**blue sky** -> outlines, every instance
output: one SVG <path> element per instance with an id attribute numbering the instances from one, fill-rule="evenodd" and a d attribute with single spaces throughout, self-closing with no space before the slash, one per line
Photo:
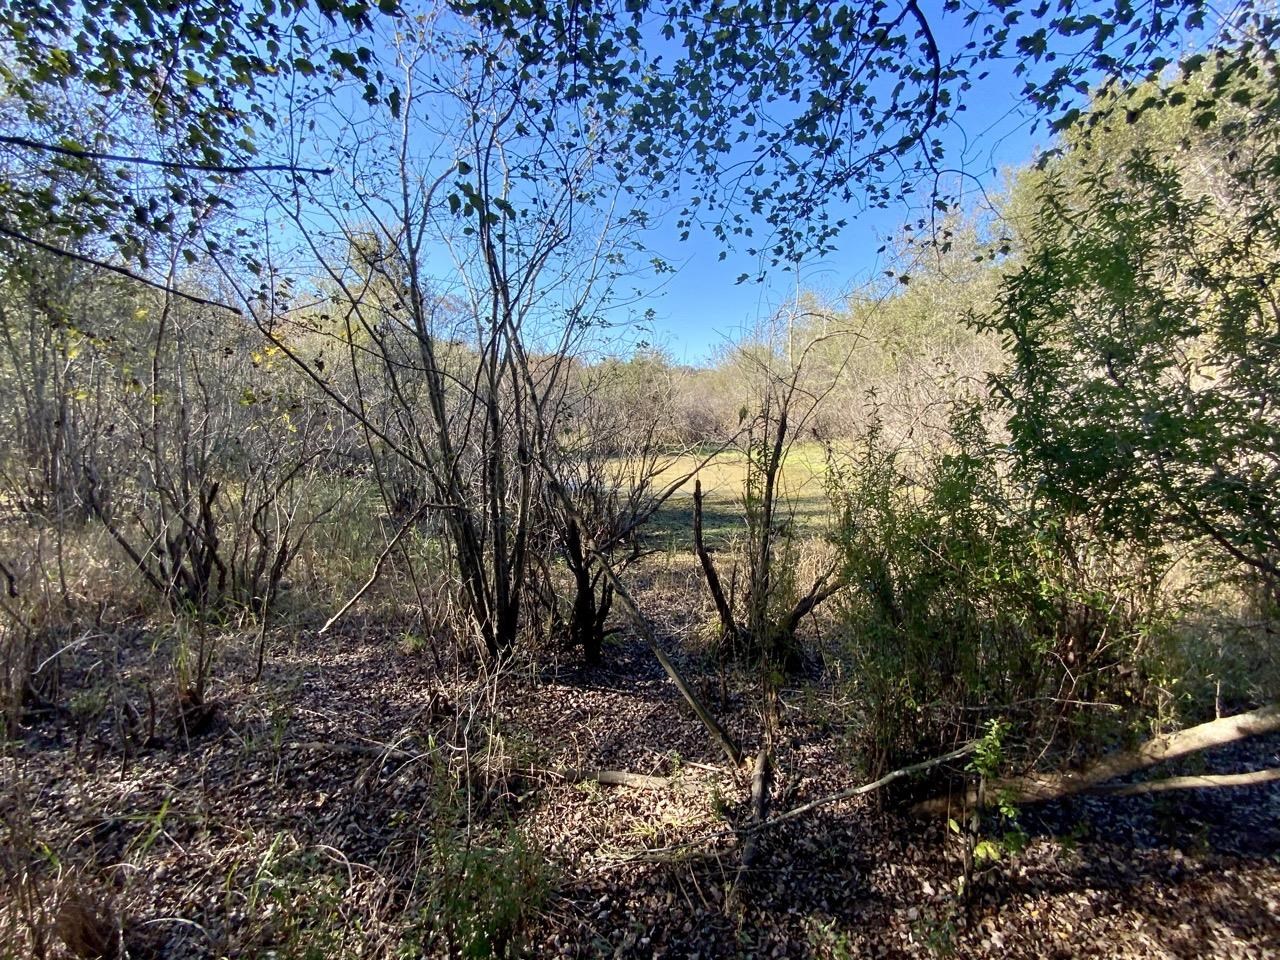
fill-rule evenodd
<path id="1" fill-rule="evenodd" d="M 678 362 L 699 363 L 722 345 L 768 317 L 794 297 L 798 287 L 834 300 L 875 278 L 887 265 L 878 250 L 907 223 L 919 218 L 921 210 L 904 206 L 860 211 L 853 206 L 832 206 L 833 216 L 849 220 L 832 254 L 803 261 L 797 273 L 773 267 L 766 283 L 735 282 L 742 273 L 759 274 L 761 263 L 740 250 L 720 260 L 721 244 L 708 232 L 694 232 L 686 243 L 678 242 L 673 231 L 655 236 L 654 246 L 681 269 L 642 305 L 655 311 L 651 340 L 668 348 Z M 1019 61 L 1011 57 L 982 64 L 987 76 L 974 75 L 974 87 L 963 96 L 964 111 L 938 133 L 946 151 L 943 167 L 964 172 L 943 189 L 957 189 L 966 208 L 981 207 L 982 193 L 997 195 L 1006 183 L 1006 171 L 1025 164 L 1052 141 L 1047 124 L 1024 100 L 1022 92 L 1029 79 L 1041 81 L 1071 53 L 1063 49 L 1055 62 L 1027 64 L 1027 73 L 1018 75 Z M 961 50 L 974 35 L 961 25 L 962 16 L 943 14 L 941 0 L 923 0 L 945 61 L 949 53 Z M 1201 44 L 1213 31 L 1210 27 L 1183 41 L 1188 46 Z M 1077 13 L 1105 9 L 1105 4 L 1084 3 Z M 1118 45 L 1126 39 L 1118 36 L 1112 42 Z"/>
<path id="2" fill-rule="evenodd" d="M 675 273 L 646 284 L 642 298 L 610 313 L 615 324 L 651 312 L 652 322 L 644 329 L 617 330 L 616 350 L 641 339 L 666 347 L 679 363 L 703 363 L 720 347 L 769 318 L 800 291 L 813 291 L 831 301 L 874 279 L 888 264 L 878 250 L 908 222 L 918 218 L 922 210 L 904 206 L 868 210 L 832 205 L 827 212 L 848 222 L 832 253 L 803 261 L 797 272 L 779 267 L 768 269 L 766 282 L 736 282 L 739 275 L 760 275 L 763 264 L 743 250 L 727 250 L 711 232 L 694 229 L 688 240 L 680 242 L 673 214 L 645 237 L 648 247 L 678 269 Z M 1013 58 L 982 64 L 986 78 L 976 77 L 953 121 L 935 131 L 946 149 L 942 167 L 956 172 L 953 182 L 941 184 L 945 193 L 959 192 L 963 205 L 976 207 L 982 191 L 999 193 L 1006 169 L 1026 163 L 1050 139 L 1043 119 L 1037 129 L 1033 110 L 1021 100 L 1028 77 L 1017 75 L 1020 63 Z M 385 161 L 395 155 L 396 124 L 388 130 L 384 113 L 357 100 L 320 118 L 333 128 L 313 135 L 300 128 L 309 148 L 322 150 L 319 160 L 341 171 L 317 189 L 332 195 L 320 197 L 318 233 L 335 235 L 329 216 L 357 194 L 380 209 L 398 196 L 394 171 Z M 453 164 L 451 118 L 458 108 L 446 93 L 443 111 L 431 106 L 413 114 L 404 134 L 425 184 Z M 942 0 L 919 0 L 927 10 L 945 63 L 974 36 L 974 30 L 962 26 L 962 15 L 941 13 Z M 431 267 L 447 291 L 451 271 L 464 268 L 433 245 Z M 1030 71 L 1032 78 L 1042 79 L 1053 67 L 1041 63 Z M 355 168 L 354 194 L 341 172 L 348 166 Z M 665 201 L 677 209 L 692 198 L 685 193 Z M 756 236 L 770 233 L 762 223 L 755 223 Z M 346 149 L 324 151 L 337 143 Z M 439 83 L 432 74 L 430 88 Z"/>
<path id="3" fill-rule="evenodd" d="M 774 267 L 765 283 L 735 282 L 742 273 L 759 273 L 759 261 L 738 250 L 719 260 L 721 245 L 708 233 L 694 233 L 681 244 L 672 231 L 667 238 L 659 234 L 654 243 L 680 269 L 644 305 L 656 311 L 651 340 L 668 348 L 677 361 L 694 364 L 704 361 L 714 350 L 772 314 L 797 294 L 797 273 Z M 961 169 L 974 180 L 965 179 L 963 195 L 969 202 L 979 202 L 978 182 L 989 192 L 998 192 L 1004 183 L 1004 171 L 1028 162 L 1049 137 L 1043 124 L 1033 133 L 1031 112 L 1019 96 L 1024 80 L 1013 78 L 1011 63 L 1003 77 L 994 74 L 973 91 L 967 110 L 943 134 L 948 166 Z M 886 265 L 879 248 L 920 212 L 906 205 L 860 211 L 851 205 L 832 209 L 850 221 L 837 242 L 837 250 L 820 259 L 812 258 L 800 264 L 799 287 L 833 299 L 874 278 Z"/>

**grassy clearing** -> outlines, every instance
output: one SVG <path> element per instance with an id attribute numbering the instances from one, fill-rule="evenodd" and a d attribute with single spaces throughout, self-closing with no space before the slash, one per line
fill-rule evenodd
<path id="1" fill-rule="evenodd" d="M 819 443 L 794 444 L 787 453 L 781 473 L 781 486 L 784 496 L 790 499 L 823 498 L 827 461 L 826 447 Z M 741 450 L 728 450 L 718 455 L 697 472 L 708 500 L 740 501 L 747 474 L 747 458 Z M 659 477 L 660 481 L 669 482 L 697 468 L 701 459 L 698 455 L 690 453 L 675 458 Z M 678 494 L 692 496 L 695 482 L 691 479 L 679 488 Z"/>
<path id="2" fill-rule="evenodd" d="M 743 498 L 747 474 L 747 457 L 740 451 L 725 451 L 699 470 L 696 479 L 701 480 L 704 496 L 704 534 L 709 544 L 721 547 L 745 531 Z M 826 448 L 819 443 L 796 444 L 788 453 L 781 472 L 782 508 L 802 532 L 817 534 L 823 530 L 831 507 L 825 491 Z M 648 531 L 651 541 L 675 549 L 692 549 L 694 478 L 683 484 L 651 521 Z M 700 461 L 696 455 L 686 454 L 676 459 L 661 475 L 659 480 L 673 480 L 695 469 Z"/>

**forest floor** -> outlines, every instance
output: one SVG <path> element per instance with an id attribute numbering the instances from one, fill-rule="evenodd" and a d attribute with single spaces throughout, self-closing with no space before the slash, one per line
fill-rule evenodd
<path id="1" fill-rule="evenodd" d="M 624 636 L 611 646 L 607 666 L 585 670 L 570 661 L 510 668 L 498 683 L 456 664 L 438 667 L 430 648 L 356 617 L 323 639 L 307 628 L 272 636 L 264 673 L 256 683 L 253 635 L 223 642 L 204 709 L 189 709 L 184 728 L 163 698 L 150 714 L 173 652 L 146 630 L 106 633 L 64 654 L 55 706 L 33 708 L 0 763 L 0 796 L 11 845 L 23 838 L 48 861 L 31 904 L 19 904 L 10 874 L 9 924 L 23 911 L 46 925 L 52 958 L 108 934 L 133 957 L 302 957 L 409 956 L 519 947 L 529 956 L 720 957 L 1280 957 L 1280 785 L 1126 798 L 1086 798 L 1020 812 L 1028 844 L 980 866 L 966 902 L 957 893 L 963 845 L 946 824 L 890 812 L 873 795 L 834 803 L 766 832 L 758 858 L 745 870 L 735 827 L 747 822 L 748 775 L 731 768 L 643 645 Z M 784 692 L 774 809 L 788 809 L 863 780 L 820 680 Z M 704 691 L 731 731 L 751 751 L 760 734 L 743 689 L 711 683 Z M 1270 736 L 1207 755 L 1202 770 L 1236 771 L 1277 765 L 1280 738 Z M 668 778 L 658 790 L 566 781 L 550 770 L 611 769 Z M 695 647 L 681 647 L 695 624 L 675 617 L 659 626 L 690 675 L 709 675 Z M 678 573 L 640 585 L 645 609 L 664 609 L 664 591 L 688 589 Z"/>

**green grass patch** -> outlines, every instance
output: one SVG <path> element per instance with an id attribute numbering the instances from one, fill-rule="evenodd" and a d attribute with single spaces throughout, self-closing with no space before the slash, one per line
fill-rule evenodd
<path id="1" fill-rule="evenodd" d="M 826 450 L 820 443 L 794 445 L 786 456 L 780 476 L 780 515 L 790 517 L 800 531 L 813 534 L 825 529 L 831 506 L 825 490 Z M 696 478 L 701 480 L 704 497 L 703 522 L 705 541 L 712 547 L 722 546 L 746 530 L 743 496 L 748 466 L 746 456 L 737 450 L 726 452 L 701 468 Z M 654 517 L 646 531 L 651 543 L 677 549 L 691 549 L 693 545 L 693 497 L 695 478 L 690 478 Z M 699 460 L 695 455 L 684 455 L 670 465 L 659 480 L 673 480 L 697 467 Z"/>

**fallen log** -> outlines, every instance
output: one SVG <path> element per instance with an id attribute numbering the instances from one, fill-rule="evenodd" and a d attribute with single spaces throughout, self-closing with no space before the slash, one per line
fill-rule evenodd
<path id="1" fill-rule="evenodd" d="M 1270 704 L 1254 711 L 1222 718 L 1152 739 L 1133 750 L 1121 751 L 1103 758 L 1082 770 L 1055 774 L 1034 774 L 991 782 L 986 785 L 984 800 L 988 805 L 1000 798 L 1016 804 L 1047 802 L 1085 793 L 1119 793 L 1127 787 L 1139 788 L 1143 785 L 1124 785 L 1114 788 L 1105 787 L 1109 782 L 1165 762 L 1248 738 L 1280 730 L 1280 704 Z M 970 787 L 961 797 L 945 796 L 922 801 L 912 808 L 912 812 L 921 815 L 945 814 L 959 807 L 970 808 L 979 802 L 977 787 Z M 1134 788 L 1133 793 L 1190 788 L 1212 785 L 1241 785 L 1247 782 L 1267 782 L 1263 779 L 1216 784 L 1192 783 L 1206 778 L 1171 778 L 1169 784 L 1182 780 L 1181 785 L 1169 785 L 1159 788 L 1150 785 L 1146 791 Z"/>
<path id="2" fill-rule="evenodd" d="M 1236 774 L 1214 775 L 1195 775 L 1172 777 L 1160 780 L 1137 783 L 1102 785 L 1092 788 L 1089 793 L 1113 796 L 1132 796 L 1188 789 L 1207 789 L 1255 785 L 1280 780 L 1280 768 L 1268 768 L 1261 770 Z"/>

